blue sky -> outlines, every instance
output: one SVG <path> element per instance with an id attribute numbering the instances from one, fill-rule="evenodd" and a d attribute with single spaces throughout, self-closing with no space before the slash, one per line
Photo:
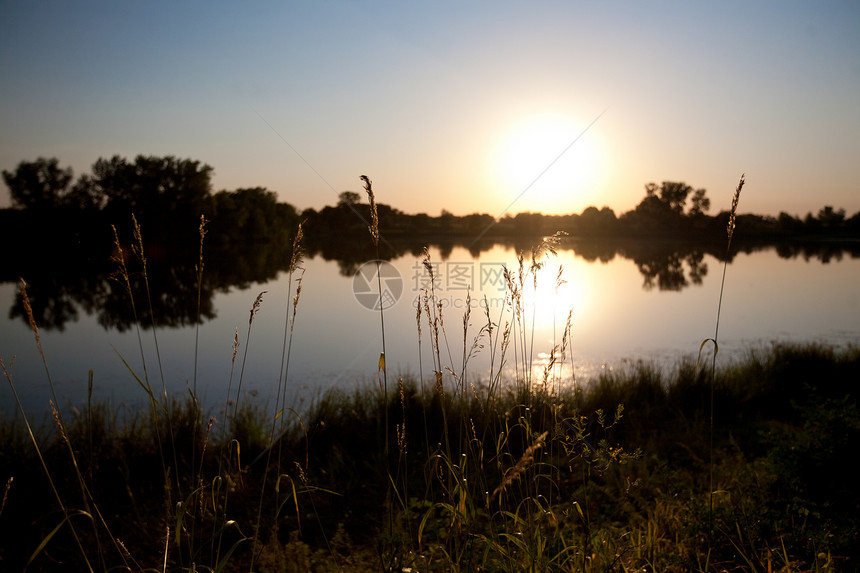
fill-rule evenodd
<path id="1" fill-rule="evenodd" d="M 860 2 L 659 2 L 409 3 L 395 2 L 231 3 L 209 2 L 4 2 L 0 3 L 4 32 L 0 38 L 0 169 L 11 170 L 21 161 L 54 156 L 81 175 L 101 156 L 151 154 L 197 159 L 214 167 L 214 190 L 264 185 L 300 209 L 333 204 L 342 190 L 360 190 L 360 174 L 372 177 L 378 200 L 408 212 L 453 213 L 579 212 L 588 205 L 609 206 L 621 213 L 636 206 L 648 181 L 683 181 L 708 190 L 714 212 L 728 206 L 739 175 L 747 173 L 741 212 L 806 214 L 828 204 L 860 212 Z M 4 188 L 0 193 L 0 207 L 10 204 Z"/>

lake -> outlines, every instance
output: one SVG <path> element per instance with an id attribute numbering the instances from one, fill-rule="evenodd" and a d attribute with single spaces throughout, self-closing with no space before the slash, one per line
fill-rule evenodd
<path id="1" fill-rule="evenodd" d="M 504 270 L 511 270 L 517 283 L 517 251 L 513 245 L 490 244 L 477 251 L 460 246 L 429 247 L 433 282 L 420 252 L 407 252 L 381 264 L 377 279 L 377 264 L 331 259 L 316 251 L 302 261 L 303 273 L 274 270 L 263 280 L 233 279 L 207 289 L 199 329 L 194 326 L 196 287 L 186 277 L 174 279 L 182 285 L 182 297 L 153 285 L 156 323 L 170 325 L 137 329 L 133 321 L 111 314 L 120 303 L 107 295 L 123 290 L 103 276 L 86 283 L 87 294 L 64 292 L 53 300 L 43 300 L 52 287 L 34 283 L 34 307 L 40 322 L 40 336 L 48 367 L 62 405 L 82 405 L 87 399 L 89 370 L 93 371 L 93 398 L 131 404 L 143 403 L 144 394 L 134 376 L 144 378 L 144 368 L 154 389 L 183 394 L 194 387 L 206 407 L 215 408 L 236 392 L 241 375 L 241 391 L 271 404 L 281 374 L 286 329 L 292 328 L 286 385 L 289 403 L 300 406 L 327 388 L 377 384 L 384 320 L 385 360 L 390 385 L 401 375 L 432 380 L 440 362 L 447 385 L 465 372 L 471 382 L 485 381 L 501 367 L 508 380 L 529 375 L 516 366 L 531 363 L 533 378 L 538 381 L 554 347 L 561 345 L 569 312 L 571 330 L 564 363 L 554 367 L 554 385 L 585 381 L 607 368 L 622 368 L 640 360 L 668 369 L 683 357 L 695 357 L 703 340 L 713 338 L 724 263 L 718 249 L 650 249 L 637 244 L 608 248 L 569 241 L 559 246 L 556 255 L 541 256 L 542 267 L 522 283 L 523 311 L 520 322 L 511 314 Z M 727 361 L 751 348 L 781 341 L 815 341 L 841 346 L 860 343 L 860 259 L 856 249 L 770 247 L 745 248 L 732 254 L 726 272 L 719 331 L 719 361 Z M 0 282 L 0 308 L 9 309 L 0 320 L 0 352 L 26 410 L 48 412 L 48 378 L 27 320 L 22 315 L 15 282 Z M 439 334 L 439 362 L 434 361 L 432 326 L 426 312 L 440 309 L 444 328 Z M 504 324 L 513 324 L 510 344 L 502 364 L 499 351 Z M 8 383 L 3 385 L 0 402 L 5 413 L 16 408 Z M 190 319 L 158 315 L 183 302 Z M 262 298 L 249 332 L 249 318 L 253 302 L 262 291 Z M 301 290 L 294 318 L 291 305 L 301 276 Z M 491 341 L 484 329 L 488 312 L 494 327 Z M 424 307 L 426 294 L 435 294 L 435 304 Z M 138 309 L 146 306 L 140 290 L 136 298 Z M 382 318 L 378 310 L 380 285 L 383 291 Z M 237 330 L 239 344 L 234 363 L 233 346 Z M 421 336 L 415 319 L 420 306 Z M 465 339 L 463 328 L 467 306 L 469 310 Z M 463 369 L 464 348 L 470 359 Z"/>

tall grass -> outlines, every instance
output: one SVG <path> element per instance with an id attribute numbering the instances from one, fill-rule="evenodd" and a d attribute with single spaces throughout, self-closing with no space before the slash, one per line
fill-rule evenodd
<path id="1" fill-rule="evenodd" d="M 436 287 L 437 269 L 426 250 L 422 260 L 429 279 L 416 304 L 417 356 L 432 363 L 432 370 L 389 386 L 384 360 L 385 321 L 379 309 L 383 346 L 379 366 L 380 388 L 328 391 L 300 411 L 287 406 L 290 358 L 303 277 L 300 226 L 293 241 L 282 350 L 273 411 L 241 392 L 255 316 L 262 310 L 262 292 L 252 302 L 244 343 L 235 329 L 223 411 L 203 412 L 192 388 L 185 399 L 152 390 L 140 339 L 142 376 L 128 369 L 140 385 L 149 407 L 119 415 L 106 405 L 88 403 L 83 414 L 63 415 L 59 406 L 41 429 L 31 423 L 19 401 L 20 422 L 0 423 L 0 438 L 9 445 L 0 458 L 11 472 L 0 509 L 2 533 L 11 536 L 10 519 L 19 529 L 21 553 L 0 549 L 0 563 L 13 569 L 204 571 L 605 571 L 832 570 L 855 563 L 860 518 L 834 515 L 814 476 L 797 478 L 805 463 L 835 464 L 850 451 L 860 430 L 855 390 L 848 382 L 860 375 L 860 350 L 839 352 L 815 346 L 752 350 L 744 362 L 705 371 L 683 361 L 670 379 L 646 363 L 608 372 L 585 384 L 573 378 L 572 313 L 534 296 L 541 268 L 548 264 L 562 236 L 547 237 L 505 271 L 505 303 L 499 310 L 448 316 Z M 144 284 L 134 285 L 116 232 L 118 274 L 134 311 L 141 290 L 149 299 L 141 229 L 135 225 L 135 248 Z M 543 303 L 564 317 L 542 364 L 536 362 L 535 318 Z M 363 177 L 371 204 L 371 240 L 380 240 L 371 181 Z M 471 364 L 477 354 L 487 355 L 487 373 L 477 376 Z M 198 290 L 203 279 L 203 224 L 201 220 Z M 14 379 L 0 360 L 13 395 L 18 399 Z M 832 485 L 852 500 L 848 482 Z M 732 201 L 734 216 L 743 178 Z M 39 330 L 30 316 L 40 353 Z M 41 477 L 26 466 L 34 459 Z M 836 526 L 846 539 L 833 539 Z M 717 348 L 719 309 L 713 344 Z M 565 279 L 559 268 L 556 287 Z"/>
<path id="2" fill-rule="evenodd" d="M 710 405 L 709 428 L 709 456 L 710 464 L 709 491 L 708 534 L 710 539 L 713 533 L 712 529 L 713 525 L 714 495 L 715 491 L 714 484 L 713 458 L 714 420 L 714 384 L 716 369 L 716 360 L 719 347 L 718 340 L 720 320 L 727 268 L 731 253 L 731 244 L 735 229 L 736 217 L 740 194 L 745 183 L 745 177 L 742 173 L 733 196 L 727 227 L 727 243 L 716 316 L 714 338 L 703 341 L 699 350 L 700 360 L 703 349 L 708 342 L 713 342 L 713 349 L 711 365 Z"/>
<path id="3" fill-rule="evenodd" d="M 380 253 L 379 248 L 380 235 L 378 213 L 376 205 L 375 196 L 370 178 L 361 174 L 360 179 L 363 183 L 369 204 L 371 220 L 368 228 L 374 247 L 376 256 L 375 260 L 378 298 L 378 308 L 380 320 L 381 350 L 377 368 L 380 381 L 380 390 L 384 401 L 383 430 L 383 456 L 387 477 L 385 486 L 386 490 L 386 500 L 385 504 L 388 510 L 388 532 L 390 536 L 393 531 L 393 522 L 394 514 L 391 506 L 392 502 L 391 497 L 392 475 L 389 464 L 390 456 L 389 432 L 388 379 L 385 357 L 385 327 L 384 312 L 385 302 L 382 285 Z"/>

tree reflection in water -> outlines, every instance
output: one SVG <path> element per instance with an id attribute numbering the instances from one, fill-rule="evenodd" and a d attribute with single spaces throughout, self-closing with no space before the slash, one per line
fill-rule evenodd
<path id="1" fill-rule="evenodd" d="M 695 250 L 688 253 L 684 253 L 679 251 L 652 255 L 642 259 L 634 258 L 634 262 L 644 278 L 643 289 L 651 290 L 656 286 L 659 290 L 674 291 L 680 291 L 691 284 L 701 285 L 703 278 L 708 272 L 708 266 L 703 260 L 705 253 Z"/>
<path id="2" fill-rule="evenodd" d="M 41 329 L 62 331 L 67 323 L 77 321 L 81 312 L 97 316 L 98 323 L 106 329 L 124 331 L 139 323 L 142 328 L 157 326 L 176 328 L 194 325 L 197 321 L 197 263 L 199 254 L 195 248 L 163 247 L 154 244 L 147 252 L 147 268 L 152 310 L 146 299 L 146 286 L 139 261 L 127 260 L 137 316 L 133 312 L 124 283 L 110 278 L 116 270 L 110 260 L 110 247 L 98 250 L 56 246 L 50 254 L 40 252 L 18 257 L 13 266 L 6 266 L 0 282 L 14 282 L 21 276 L 26 280 L 35 320 Z M 721 245 L 681 244 L 665 241 L 607 239 L 599 240 L 568 239 L 559 246 L 590 262 L 608 263 L 617 257 L 631 260 L 642 275 L 644 290 L 677 291 L 701 284 L 708 271 L 705 254 L 722 261 L 726 254 Z M 200 323 L 216 318 L 214 294 L 269 281 L 289 267 L 290 247 L 279 243 L 240 244 L 221 241 L 204 252 L 205 267 L 200 292 Z M 406 256 L 420 256 L 424 245 L 438 247 L 443 261 L 457 247 L 464 247 L 476 258 L 499 244 L 519 252 L 528 251 L 540 238 L 487 238 L 474 243 L 470 238 L 440 237 L 410 238 L 401 236 L 380 241 L 380 257 L 390 260 Z M 362 264 L 377 257 L 369 241 L 340 238 L 314 242 L 312 237 L 306 245 L 306 257 L 335 261 L 342 276 L 351 277 Z M 738 245 L 730 255 L 730 262 L 738 253 L 774 248 L 781 258 L 818 259 L 825 263 L 847 256 L 860 257 L 860 244 L 856 243 L 807 244 L 795 243 Z M 27 319 L 19 292 L 9 312 L 10 318 Z"/>

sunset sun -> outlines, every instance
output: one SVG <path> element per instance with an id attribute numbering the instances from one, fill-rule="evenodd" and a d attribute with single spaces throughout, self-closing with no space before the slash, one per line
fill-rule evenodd
<path id="1" fill-rule="evenodd" d="M 502 134 L 494 151 L 491 166 L 495 189 L 510 196 L 512 200 L 523 194 L 517 202 L 516 211 L 528 210 L 549 213 L 570 212 L 572 205 L 580 203 L 584 197 L 591 195 L 601 176 L 603 165 L 600 147 L 596 136 L 586 128 L 587 124 L 562 115 L 542 115 L 527 118 L 513 125 Z"/>

